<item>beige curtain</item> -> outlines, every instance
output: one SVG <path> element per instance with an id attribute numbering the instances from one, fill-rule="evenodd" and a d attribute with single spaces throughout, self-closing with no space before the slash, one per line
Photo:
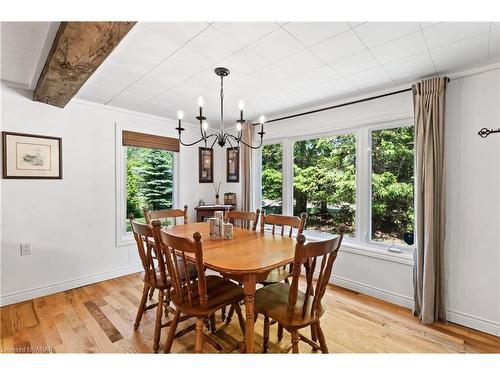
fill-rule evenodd
<path id="1" fill-rule="evenodd" d="M 254 211 L 253 202 L 252 173 L 253 153 L 251 148 L 244 146 L 240 147 L 241 159 L 241 171 L 240 169 L 241 177 L 241 190 L 242 194 L 241 201 L 241 209 L 245 211 Z M 242 128 L 242 140 L 249 145 L 253 145 L 253 134 L 254 136 L 253 125 L 250 123 L 245 123 Z"/>
<path id="2" fill-rule="evenodd" d="M 445 95 L 447 78 L 436 77 L 416 83 L 412 87 L 413 93 L 415 128 L 416 160 L 416 250 L 414 256 L 414 299 L 415 303 L 414 314 L 418 316 L 425 325 L 438 320 L 446 321 L 443 286 L 443 258 L 445 235 L 445 186 L 444 141 Z"/>

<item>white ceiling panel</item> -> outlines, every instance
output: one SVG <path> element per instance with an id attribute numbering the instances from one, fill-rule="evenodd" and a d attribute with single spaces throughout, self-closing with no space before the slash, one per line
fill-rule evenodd
<path id="1" fill-rule="evenodd" d="M 414 80 L 430 76 L 436 73 L 432 60 L 428 51 L 422 53 L 383 65 L 384 69 L 391 78 L 396 82 L 402 84 Z"/>
<path id="2" fill-rule="evenodd" d="M 303 45 L 287 32 L 281 28 L 264 37 L 249 46 L 250 49 L 255 52 L 264 57 L 271 62 L 275 62 L 300 51 L 305 48 Z"/>
<path id="3" fill-rule="evenodd" d="M 428 50 L 425 41 L 421 32 L 417 32 L 400 38 L 371 49 L 373 56 L 377 59 L 380 64 L 384 64 L 393 61 L 408 57 L 422 52 Z"/>
<path id="4" fill-rule="evenodd" d="M 246 46 L 260 39 L 266 35 L 280 28 L 280 27 L 277 23 L 269 22 L 214 22 L 214 27 L 241 44 Z"/>
<path id="5" fill-rule="evenodd" d="M 287 72 L 292 75 L 296 75 L 301 74 L 313 69 L 318 68 L 325 63 L 310 51 L 306 49 L 299 52 L 293 55 L 287 57 L 277 62 L 276 64 Z"/>
<path id="6" fill-rule="evenodd" d="M 292 22 L 285 25 L 284 29 L 288 31 L 306 46 L 311 46 L 346 31 L 350 28 L 348 24 L 344 22 Z"/>
<path id="7" fill-rule="evenodd" d="M 373 48 L 401 37 L 421 30 L 417 22 L 368 22 L 358 26 L 354 29 L 355 33 L 359 36 L 368 48 Z"/>
<path id="8" fill-rule="evenodd" d="M 409 83 L 421 78 L 440 73 L 447 74 L 500 61 L 500 28 L 498 23 L 394 22 L 236 22 L 206 23 L 139 22 L 84 85 L 76 97 L 83 100 L 174 118 L 179 108 L 185 112 L 187 121 L 192 122 L 197 113 L 196 97 L 203 94 L 205 100 L 205 112 L 211 124 L 216 127 L 219 115 L 219 79 L 212 70 L 217 66 L 227 66 L 232 72 L 224 81 L 227 124 L 233 123 L 238 116 L 237 103 L 240 98 L 246 103 L 245 118 L 253 119 L 262 113 L 267 115 L 356 95 Z M 46 46 L 47 23 L 28 22 L 7 25 L 1 40 L 1 78 L 19 84 L 32 82 L 36 63 L 38 69 L 42 45 Z"/>
<path id="9" fill-rule="evenodd" d="M 366 48 L 361 41 L 353 31 L 350 30 L 311 47 L 311 50 L 318 56 L 327 62 L 332 62 L 366 50 Z"/>
<path id="10" fill-rule="evenodd" d="M 377 66 L 378 62 L 373 58 L 371 52 L 365 51 L 340 60 L 338 60 L 332 63 L 331 64 L 337 72 L 344 76 L 352 74 L 366 70 Z"/>
<path id="11" fill-rule="evenodd" d="M 38 78 L 39 73 L 46 57 L 45 50 L 48 54 L 47 44 L 51 45 L 53 36 L 51 32 L 53 26 L 56 27 L 58 23 L 44 22 L 1 22 L 0 26 L 1 30 L 0 35 L 0 79 L 13 83 L 23 88 L 32 89 Z"/>
<path id="12" fill-rule="evenodd" d="M 444 22 L 424 29 L 423 32 L 429 48 L 432 49 L 473 36 L 474 35 L 485 32 L 489 32 L 490 28 L 490 23 L 484 22 Z"/>
<path id="13" fill-rule="evenodd" d="M 461 69 L 471 68 L 488 60 L 489 46 L 489 33 L 483 33 L 472 37 L 434 49 L 430 51 L 433 61 L 438 73 L 449 73 Z"/>

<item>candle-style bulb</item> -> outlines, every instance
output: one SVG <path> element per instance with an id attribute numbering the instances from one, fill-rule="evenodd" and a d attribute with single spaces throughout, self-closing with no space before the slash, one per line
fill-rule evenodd
<path id="1" fill-rule="evenodd" d="M 178 110 L 177 117 L 180 121 L 181 120 L 183 119 L 184 115 L 183 111 L 181 109 L 179 112 Z"/>
<path id="2" fill-rule="evenodd" d="M 244 108 L 244 104 L 243 100 L 240 100 L 238 103 L 238 107 L 241 112 Z"/>
<path id="3" fill-rule="evenodd" d="M 198 103 L 198 105 L 200 108 L 203 107 L 204 103 L 204 101 L 203 97 L 199 96 L 197 101 Z"/>
<path id="4" fill-rule="evenodd" d="M 265 122 L 265 116 L 263 115 L 262 114 L 259 118 L 259 123 L 262 124 Z"/>
<path id="5" fill-rule="evenodd" d="M 236 129 L 239 133 L 242 129 L 242 127 L 241 123 L 238 122 L 236 125 Z"/>
<path id="6" fill-rule="evenodd" d="M 203 121 L 202 123 L 202 127 L 204 131 L 207 131 L 208 129 L 208 123 L 207 121 Z"/>

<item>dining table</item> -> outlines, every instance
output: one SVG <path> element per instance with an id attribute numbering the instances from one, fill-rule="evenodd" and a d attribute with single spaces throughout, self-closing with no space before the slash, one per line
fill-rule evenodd
<path id="1" fill-rule="evenodd" d="M 254 353 L 254 298 L 257 284 L 265 280 L 270 272 L 274 269 L 288 264 L 293 261 L 295 248 L 295 240 L 287 236 L 274 235 L 268 232 L 254 231 L 235 227 L 233 231 L 233 239 L 222 239 L 211 240 L 209 234 L 209 223 L 190 223 L 163 229 L 167 233 L 177 236 L 192 239 L 195 232 L 199 232 L 202 237 L 203 260 L 204 266 L 208 269 L 218 272 L 223 276 L 242 283 L 244 292 L 245 316 L 245 337 L 242 349 L 247 353 Z M 188 259 L 194 261 L 194 254 L 186 254 Z"/>

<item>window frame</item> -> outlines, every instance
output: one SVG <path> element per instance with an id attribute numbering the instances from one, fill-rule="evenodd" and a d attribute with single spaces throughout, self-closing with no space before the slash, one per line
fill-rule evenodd
<path id="1" fill-rule="evenodd" d="M 127 185 L 126 166 L 126 157 L 127 159 L 126 146 L 122 146 L 122 131 L 126 130 L 145 133 L 153 135 L 166 136 L 164 129 L 153 127 L 141 127 L 130 125 L 124 125 L 117 123 L 115 125 L 115 151 L 116 173 L 115 180 L 116 196 L 115 208 L 116 206 L 115 241 L 117 247 L 126 246 L 133 244 L 134 240 L 132 232 L 126 232 L 125 228 L 126 214 Z M 178 207 L 179 178 L 179 152 L 170 151 L 173 153 L 173 188 L 172 201 L 173 207 Z"/>
<path id="2" fill-rule="evenodd" d="M 358 248 L 364 251 L 372 251 L 390 256 L 408 258 L 413 255 L 415 246 L 395 245 L 390 245 L 371 240 L 372 210 L 371 203 L 372 185 L 372 132 L 377 130 L 390 129 L 402 127 L 413 126 L 414 120 L 412 116 L 398 116 L 397 118 L 371 121 L 339 127 L 331 130 L 324 130 L 282 138 L 268 139 L 262 144 L 283 144 L 282 156 L 283 174 L 282 200 L 283 206 L 283 214 L 290 216 L 293 212 L 293 150 L 295 142 L 326 137 L 332 137 L 350 134 L 356 136 L 356 223 L 355 227 L 356 233 L 355 237 L 345 237 L 344 242 L 346 246 Z M 259 188 L 257 196 L 256 206 L 260 207 L 261 203 L 262 179 L 261 173 L 262 153 L 260 149 L 257 158 L 259 162 L 256 165 L 256 174 L 259 179 Z M 311 238 L 316 239 L 312 233 Z"/>

